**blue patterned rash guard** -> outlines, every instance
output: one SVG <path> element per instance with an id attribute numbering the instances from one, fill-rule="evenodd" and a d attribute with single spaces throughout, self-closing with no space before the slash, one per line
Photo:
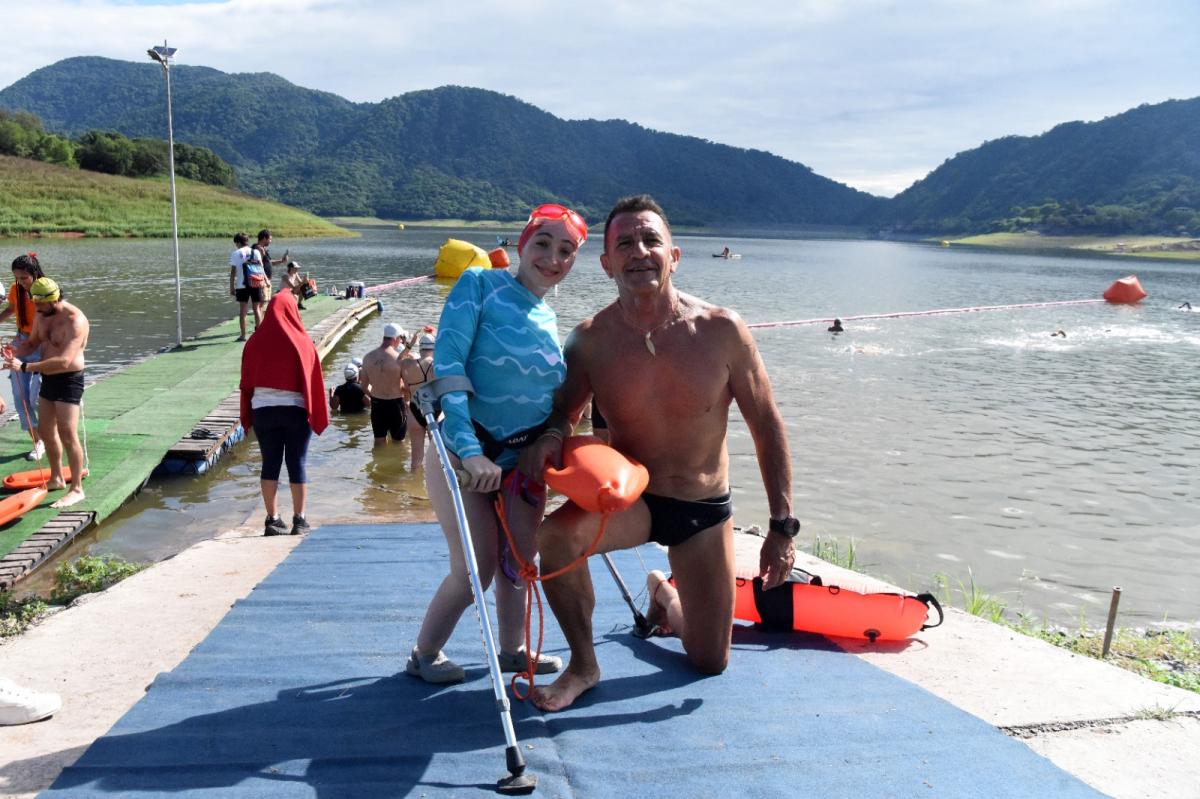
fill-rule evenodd
<path id="1" fill-rule="evenodd" d="M 445 416 L 442 426 L 448 448 L 463 459 L 484 453 L 471 420 L 479 423 L 495 439 L 502 440 L 542 423 L 551 413 L 553 394 L 566 376 L 555 312 L 543 301 L 520 284 L 507 270 L 472 268 L 464 272 L 448 296 L 441 315 L 434 357 L 434 376 L 465 375 L 473 385 L 474 395 L 469 398 L 466 392 L 449 392 L 440 399 Z M 499 467 L 506 469 L 516 466 L 518 451 L 507 448 L 494 460 Z"/>

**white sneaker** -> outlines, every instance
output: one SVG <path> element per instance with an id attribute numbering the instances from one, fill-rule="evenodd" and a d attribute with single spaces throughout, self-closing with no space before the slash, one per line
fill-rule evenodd
<path id="1" fill-rule="evenodd" d="M 8 680 L 0 679 L 0 726 L 25 724 L 47 718 L 59 710 L 61 706 L 61 698 L 55 693 L 37 693 L 20 687 Z"/>
<path id="2" fill-rule="evenodd" d="M 25 455 L 26 460 L 31 461 L 36 461 L 44 456 L 45 450 L 44 443 L 40 440 L 38 440 L 31 451 Z"/>

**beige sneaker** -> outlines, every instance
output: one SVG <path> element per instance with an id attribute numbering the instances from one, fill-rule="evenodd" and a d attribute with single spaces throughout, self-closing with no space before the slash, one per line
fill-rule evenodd
<path id="1" fill-rule="evenodd" d="M 465 678 L 465 671 L 446 657 L 442 651 L 438 652 L 434 658 L 427 660 L 419 656 L 416 648 L 414 647 L 405 667 L 406 673 L 412 676 L 418 677 L 431 684 L 444 684 L 462 682 Z"/>
<path id="2" fill-rule="evenodd" d="M 498 656 L 499 664 L 502 672 L 524 672 L 528 665 L 526 651 L 521 649 L 517 654 L 500 652 Z M 548 674 L 560 671 L 563 665 L 562 658 L 540 652 L 534 668 L 534 674 Z"/>
<path id="3" fill-rule="evenodd" d="M 53 715 L 61 706 L 61 698 L 55 693 L 37 693 L 20 687 L 8 680 L 0 679 L 0 726 L 25 724 L 41 720 Z"/>

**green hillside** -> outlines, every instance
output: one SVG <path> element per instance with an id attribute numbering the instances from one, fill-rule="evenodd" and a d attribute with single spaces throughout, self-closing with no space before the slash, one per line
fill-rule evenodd
<path id="1" fill-rule="evenodd" d="M 242 189 L 325 215 L 407 218 L 521 219 L 535 203 L 551 200 L 569 202 L 593 219 L 602 217 L 618 196 L 643 190 L 655 194 L 680 224 L 851 225 L 882 201 L 813 173 L 809 168 L 764 152 L 734 148 L 694 138 L 657 132 L 623 121 L 564 121 L 513 97 L 477 89 L 450 87 L 410 93 L 378 103 L 356 104 L 330 94 L 300 88 L 272 74 L 226 74 L 209 68 L 181 65 L 171 69 L 176 140 L 211 149 L 235 168 Z M 80 56 L 38 70 L 0 92 L 0 107 L 37 113 L 49 130 L 76 134 L 89 129 L 111 129 L 133 137 L 160 136 L 164 125 L 164 88 L 159 66 Z"/>
<path id="2" fill-rule="evenodd" d="M 1091 235 L 1141 233 L 1183 236 L 1200 236 L 1200 98 L 1142 106 L 1094 123 L 1068 122 L 1036 137 L 1006 137 L 957 155 L 880 208 L 874 223 L 900 231 L 952 234 L 961 232 L 1034 231 L 1058 235 Z"/>
<path id="3" fill-rule="evenodd" d="M 171 235 L 171 216 L 169 184 L 166 178 L 133 179 L 69 168 L 26 159 L 0 155 L 0 236 L 65 235 L 132 237 L 167 237 Z M 236 191 L 182 179 L 177 182 L 180 236 L 189 237 L 227 237 L 240 230 L 253 232 L 265 227 L 282 237 L 350 235 L 344 230 L 304 211 L 249 197 Z"/>

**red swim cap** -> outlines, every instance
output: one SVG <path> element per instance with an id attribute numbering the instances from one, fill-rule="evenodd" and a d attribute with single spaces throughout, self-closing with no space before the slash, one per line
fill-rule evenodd
<path id="1" fill-rule="evenodd" d="M 549 221 L 563 220 L 569 231 L 577 237 L 577 244 L 582 245 L 587 239 L 587 224 L 578 213 L 564 206 L 557 204 L 549 203 L 540 205 L 532 210 L 526 225 L 519 238 L 517 247 L 518 255 L 521 254 L 526 243 L 543 223 Z"/>

